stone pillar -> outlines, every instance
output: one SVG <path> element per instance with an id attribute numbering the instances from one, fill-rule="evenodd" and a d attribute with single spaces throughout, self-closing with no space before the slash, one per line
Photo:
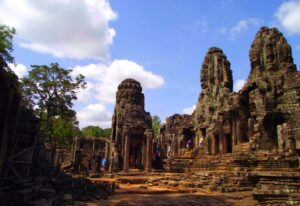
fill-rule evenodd
<path id="1" fill-rule="evenodd" d="M 277 125 L 277 136 L 278 146 L 278 150 L 280 153 L 284 152 L 284 142 L 285 144 L 283 137 L 283 130 L 282 125 Z"/>
<path id="2" fill-rule="evenodd" d="M 294 154 L 296 152 L 296 148 L 294 140 L 291 134 L 291 130 L 286 122 L 285 124 L 284 122 L 283 127 L 283 133 L 285 144 L 285 150 L 288 151 L 289 154 Z"/>
<path id="3" fill-rule="evenodd" d="M 123 133 L 123 138 L 125 138 L 124 151 L 124 155 L 123 168 L 123 172 L 128 172 L 129 170 L 129 161 L 130 145 L 129 132 L 127 127 L 125 127 Z"/>
<path id="4" fill-rule="evenodd" d="M 115 144 L 114 142 L 111 142 L 111 147 L 110 154 L 109 159 L 110 157 L 109 166 L 109 172 L 112 173 L 113 173 L 114 169 L 113 165 L 114 167 L 114 158 Z"/>
<path id="5" fill-rule="evenodd" d="M 249 118 L 248 121 L 248 139 L 250 140 L 254 133 L 254 126 L 255 120 L 253 118 Z"/>
<path id="6" fill-rule="evenodd" d="M 151 171 L 152 167 L 152 147 L 153 133 L 152 129 L 147 129 L 145 133 L 147 139 L 146 156 L 146 171 Z"/>
<path id="7" fill-rule="evenodd" d="M 237 142 L 236 140 L 237 144 L 240 144 L 241 142 L 241 133 L 240 128 L 241 130 L 240 125 L 240 120 L 237 120 L 236 123 L 236 138 Z"/>
<path id="8" fill-rule="evenodd" d="M 220 123 L 219 121 L 220 126 L 219 133 L 219 146 L 220 154 L 224 154 L 228 151 L 226 151 L 227 147 L 227 139 L 225 137 L 223 125 L 223 124 L 222 120 Z"/>
<path id="9" fill-rule="evenodd" d="M 237 143 L 236 132 L 236 122 L 234 119 L 231 123 L 232 131 L 232 143 L 233 149 L 234 147 Z"/>
<path id="10" fill-rule="evenodd" d="M 217 149 L 218 146 L 216 140 L 217 142 L 217 138 L 214 134 L 210 134 L 211 144 L 211 151 L 212 155 L 217 155 L 218 153 L 218 147 Z"/>
<path id="11" fill-rule="evenodd" d="M 174 156 L 177 157 L 178 157 L 179 153 L 179 144 L 177 136 L 174 134 L 173 135 L 172 133 L 173 137 L 174 151 L 173 149 L 174 152 Z"/>
<path id="12" fill-rule="evenodd" d="M 145 169 L 146 166 L 146 150 L 147 142 L 147 138 L 144 134 L 142 145 L 142 164 Z"/>

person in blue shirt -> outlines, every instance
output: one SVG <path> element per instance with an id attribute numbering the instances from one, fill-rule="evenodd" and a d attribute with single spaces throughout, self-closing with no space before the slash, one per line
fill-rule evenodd
<path id="1" fill-rule="evenodd" d="M 102 163 L 101 164 L 103 173 L 106 169 L 106 157 L 102 159 Z"/>

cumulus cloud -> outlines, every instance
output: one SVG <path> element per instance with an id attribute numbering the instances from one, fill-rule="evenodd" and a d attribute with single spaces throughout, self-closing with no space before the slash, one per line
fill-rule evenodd
<path id="1" fill-rule="evenodd" d="M 108 112 L 104 106 L 105 105 L 99 104 L 90 104 L 81 110 L 77 113 L 77 117 L 80 123 L 80 127 L 83 127 L 91 125 L 95 126 L 99 126 L 105 128 L 110 127 L 111 125 L 111 120 L 112 114 Z"/>
<path id="2" fill-rule="evenodd" d="M 86 77 L 87 81 L 91 84 L 89 89 L 86 93 L 92 93 L 97 100 L 105 104 L 109 103 L 111 104 L 115 102 L 115 95 L 117 90 L 117 86 L 121 83 L 120 82 L 126 78 L 131 78 L 135 79 L 141 83 L 143 89 L 153 89 L 158 88 L 164 84 L 164 80 L 161 76 L 154 74 L 150 71 L 145 70 L 142 66 L 134 62 L 127 60 L 115 60 L 110 64 L 106 65 L 101 63 L 97 64 L 90 64 L 86 66 L 76 66 L 73 70 L 74 75 L 82 74 Z M 84 95 L 90 95 L 85 94 Z"/>
<path id="3" fill-rule="evenodd" d="M 196 107 L 196 105 L 192 105 L 194 106 L 188 107 L 183 109 L 182 113 L 185 114 L 192 114 Z"/>
<path id="4" fill-rule="evenodd" d="M 110 127 L 111 125 L 112 112 L 109 112 L 107 106 L 115 103 L 115 99 L 117 88 L 121 81 L 127 78 L 133 78 L 140 82 L 144 90 L 145 89 L 154 89 L 158 88 L 164 84 L 164 80 L 161 76 L 154 74 L 150 71 L 146 70 L 143 66 L 128 60 L 115 60 L 109 64 L 100 63 L 96 64 L 91 64 L 84 66 L 77 66 L 73 68 L 72 76 L 73 75 L 83 74 L 86 78 L 87 84 L 87 88 L 78 92 L 78 102 L 86 104 L 90 102 L 96 102 L 99 104 L 90 104 L 78 112 L 78 118 L 80 123 L 80 127 L 84 127 L 90 125 L 97 125 L 103 127 Z"/>
<path id="5" fill-rule="evenodd" d="M 15 73 L 19 78 L 21 78 L 25 76 L 28 72 L 28 70 L 26 66 L 22 64 L 11 64 L 10 62 L 9 66 Z"/>
<path id="6" fill-rule="evenodd" d="M 279 21 L 282 26 L 291 34 L 293 34 L 300 33 L 300 2 L 299 0 L 297 1 L 286 1 L 282 3 L 276 12 L 275 15 Z"/>
<path id="7" fill-rule="evenodd" d="M 111 44 L 116 33 L 114 29 L 109 26 L 109 22 L 117 18 L 117 14 L 112 9 L 108 0 L 38 0 L 2 0 L 0 3 L 0 24 L 6 24 L 15 27 L 17 31 L 17 40 L 20 46 L 39 52 L 53 55 L 57 57 L 77 59 L 93 59 L 105 61 L 109 59 L 109 54 L 108 49 Z"/>
<path id="8" fill-rule="evenodd" d="M 256 26 L 258 25 L 263 21 L 257 18 L 247 18 L 249 19 L 244 19 L 239 21 L 236 25 L 231 28 L 230 27 L 230 32 L 231 36 L 234 36 L 244 31 L 249 30 L 247 29 L 251 26 Z"/>
<path id="9" fill-rule="evenodd" d="M 236 92 L 238 92 L 241 88 L 242 90 L 242 88 L 246 82 L 247 81 L 243 79 L 239 79 L 241 80 L 237 80 L 234 84 L 234 88 L 232 89 Z"/>

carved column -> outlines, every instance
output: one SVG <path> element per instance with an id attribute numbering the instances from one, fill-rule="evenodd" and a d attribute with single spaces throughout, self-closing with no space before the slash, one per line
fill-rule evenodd
<path id="1" fill-rule="evenodd" d="M 232 137 L 233 145 L 236 145 L 237 143 L 236 127 L 236 120 L 233 120 L 232 123 Z"/>
<path id="2" fill-rule="evenodd" d="M 128 172 L 129 170 L 129 161 L 130 143 L 129 134 L 128 127 L 124 126 L 123 135 L 124 139 L 125 137 L 124 153 L 123 170 L 123 172 Z"/>
<path id="3" fill-rule="evenodd" d="M 255 120 L 253 118 L 249 118 L 248 121 L 248 139 L 250 140 L 254 133 L 254 126 Z"/>
<path id="4" fill-rule="evenodd" d="M 146 171 L 151 171 L 152 167 L 152 144 L 153 134 L 151 129 L 147 129 L 145 133 L 147 140 L 146 157 Z"/>
<path id="5" fill-rule="evenodd" d="M 217 155 L 218 154 L 218 150 L 217 139 L 218 139 L 213 133 L 209 135 L 211 140 L 211 149 L 212 147 L 211 151 L 212 155 Z"/>
<path id="6" fill-rule="evenodd" d="M 296 148 L 293 137 L 291 134 L 291 130 L 286 122 L 285 124 L 284 122 L 283 127 L 283 133 L 285 144 L 285 150 L 288 151 L 289 154 L 294 154 L 296 152 Z"/>
<path id="7" fill-rule="evenodd" d="M 145 169 L 146 163 L 146 151 L 147 141 L 147 137 L 144 135 L 142 143 L 142 164 Z"/>
<path id="8" fill-rule="evenodd" d="M 109 171 L 111 174 L 114 170 L 113 165 L 114 167 L 114 158 L 115 144 L 114 142 L 111 142 L 111 148 L 110 155 L 110 159 L 109 164 L 110 162 L 109 167 Z"/>
<path id="9" fill-rule="evenodd" d="M 236 132 L 237 144 L 240 144 L 241 142 L 241 135 L 240 128 L 241 130 L 240 125 L 240 120 L 237 120 L 236 123 Z"/>
<path id="10" fill-rule="evenodd" d="M 284 139 L 283 134 L 283 129 L 282 125 L 277 125 L 277 139 L 278 143 L 277 141 L 278 146 L 278 150 L 280 153 L 284 152 L 284 142 L 285 144 L 283 137 Z"/>
<path id="11" fill-rule="evenodd" d="M 223 125 L 224 124 L 222 119 L 219 123 L 220 124 L 219 135 L 219 146 L 220 154 L 224 154 L 228 151 L 226 151 L 228 142 L 227 143 L 227 139 L 225 137 Z"/>

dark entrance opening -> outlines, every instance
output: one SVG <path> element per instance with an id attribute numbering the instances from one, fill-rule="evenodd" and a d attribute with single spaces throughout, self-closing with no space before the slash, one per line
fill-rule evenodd
<path id="1" fill-rule="evenodd" d="M 207 138 L 207 144 L 208 154 L 211 155 L 212 153 L 212 149 L 211 146 L 212 148 L 211 142 L 211 138 Z"/>
<path id="2" fill-rule="evenodd" d="M 192 149 L 194 144 L 194 140 L 195 134 L 190 128 L 184 128 L 182 133 L 183 137 L 183 144 L 181 145 L 181 149 L 182 148 L 186 147 L 188 143 L 190 143 L 189 146 L 190 146 L 189 149 Z"/>
<path id="3" fill-rule="evenodd" d="M 132 134 L 130 143 L 129 154 L 129 168 L 141 169 L 142 167 L 142 139 L 143 135 L 136 134 Z"/>
<path id="4" fill-rule="evenodd" d="M 226 153 L 231 153 L 232 151 L 232 136 L 230 134 L 226 134 L 225 136 L 226 140 Z"/>
<path id="5" fill-rule="evenodd" d="M 201 128 L 202 136 L 205 137 L 206 135 L 206 128 Z"/>
<path id="6" fill-rule="evenodd" d="M 274 146 L 278 148 L 278 140 L 277 125 L 279 125 L 283 124 L 286 120 L 290 118 L 290 115 L 287 113 L 274 112 L 266 115 L 263 121 L 263 123 L 264 129 L 267 134 L 267 137 L 271 140 L 272 146 Z M 271 149 L 271 146 L 270 147 Z"/>
<path id="7" fill-rule="evenodd" d="M 214 141 L 213 142 L 215 143 L 211 146 L 213 146 L 212 150 L 214 155 L 215 155 L 219 154 L 219 146 L 220 148 L 219 140 L 219 136 L 218 135 L 214 135 Z"/>

